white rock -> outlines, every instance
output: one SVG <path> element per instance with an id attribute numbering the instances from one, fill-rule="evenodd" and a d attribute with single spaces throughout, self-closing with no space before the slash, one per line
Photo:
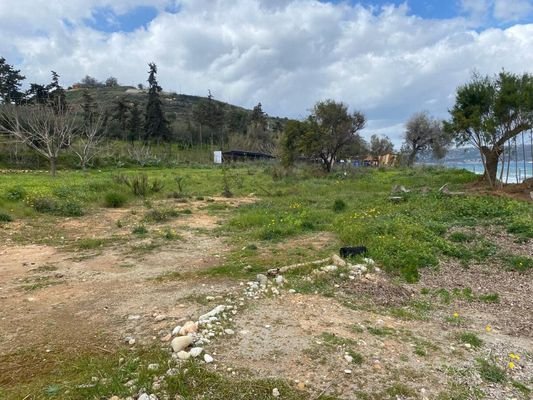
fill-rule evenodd
<path id="1" fill-rule="evenodd" d="M 331 262 L 335 265 L 339 267 L 345 267 L 347 264 L 347 262 L 337 255 L 335 254 L 334 253 L 331 257 Z"/>
<path id="2" fill-rule="evenodd" d="M 375 261 L 373 259 L 369 258 L 363 258 L 363 260 L 366 264 L 371 266 L 375 265 Z"/>
<path id="3" fill-rule="evenodd" d="M 224 332 L 225 334 L 230 335 L 234 335 L 235 332 L 231 329 L 225 329 Z"/>
<path id="4" fill-rule="evenodd" d="M 174 338 L 171 342 L 171 346 L 174 352 L 178 353 L 186 348 L 190 345 L 191 345 L 193 340 L 192 337 L 188 336 L 181 336 Z"/>
<path id="5" fill-rule="evenodd" d="M 136 341 L 134 338 L 130 338 L 128 341 L 128 342 L 129 345 L 133 345 L 137 342 Z"/>
<path id="6" fill-rule="evenodd" d="M 148 370 L 149 370 L 153 371 L 158 369 L 159 368 L 159 364 L 155 363 L 153 364 L 149 364 L 148 366 Z"/>
<path id="7" fill-rule="evenodd" d="M 266 275 L 262 274 L 258 274 L 256 277 L 257 282 L 262 286 L 266 286 L 268 282 L 268 277 Z"/>
<path id="8" fill-rule="evenodd" d="M 349 355 L 345 355 L 344 358 L 348 363 L 352 363 L 353 361 L 353 357 Z"/>
<path id="9" fill-rule="evenodd" d="M 211 296 L 207 296 L 206 299 L 207 301 L 211 301 L 215 300 L 215 297 Z"/>
<path id="10" fill-rule="evenodd" d="M 177 353 L 177 357 L 181 360 L 186 360 L 190 358 L 191 357 L 190 353 L 182 350 Z"/>
<path id="11" fill-rule="evenodd" d="M 333 272 L 337 271 L 338 267 L 335 265 L 330 265 L 323 267 L 321 270 L 325 272 Z"/>
<path id="12" fill-rule="evenodd" d="M 219 305 L 213 309 L 209 312 L 199 317 L 199 321 L 203 321 L 215 316 L 221 313 L 225 310 L 225 306 L 223 305 Z"/>
<path id="13" fill-rule="evenodd" d="M 212 363 L 214 361 L 213 357 L 208 354 L 204 354 L 204 358 L 203 356 L 205 362 L 208 363 Z"/>
<path id="14" fill-rule="evenodd" d="M 181 330 L 182 327 L 179 325 L 177 325 L 172 331 L 172 336 L 174 336 L 178 335 L 180 330 Z"/>
<path id="15" fill-rule="evenodd" d="M 352 374 L 352 370 L 348 369 L 345 369 L 344 372 L 346 374 Z"/>
<path id="16" fill-rule="evenodd" d="M 141 316 L 139 315 L 130 315 L 128 318 L 128 320 L 137 320 L 141 318 Z"/>
<path id="17" fill-rule="evenodd" d="M 290 289 L 289 292 L 291 294 L 295 294 L 296 292 L 296 290 L 294 289 Z"/>
<path id="18" fill-rule="evenodd" d="M 189 352 L 190 356 L 194 358 L 198 357 L 203 351 L 203 348 L 201 347 L 193 347 Z"/>
<path id="19" fill-rule="evenodd" d="M 158 315 L 155 317 L 155 321 L 157 322 L 160 322 L 165 320 L 167 319 L 166 315 L 164 315 L 160 314 L 162 315 Z"/>
<path id="20" fill-rule="evenodd" d="M 283 286 L 285 282 L 285 278 L 281 275 L 277 275 L 275 279 L 276 284 L 279 286 Z"/>
<path id="21" fill-rule="evenodd" d="M 274 388 L 272 391 L 272 396 L 278 398 L 276 397 L 280 397 L 280 393 L 278 389 L 279 388 Z"/>

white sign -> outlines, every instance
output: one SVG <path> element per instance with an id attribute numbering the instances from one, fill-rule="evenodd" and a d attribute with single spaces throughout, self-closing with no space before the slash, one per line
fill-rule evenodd
<path id="1" fill-rule="evenodd" d="M 221 164 L 222 162 L 222 151 L 214 151 L 214 163 L 217 164 Z"/>

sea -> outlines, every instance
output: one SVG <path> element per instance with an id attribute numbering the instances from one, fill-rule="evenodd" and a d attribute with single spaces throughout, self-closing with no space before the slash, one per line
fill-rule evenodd
<path id="1" fill-rule="evenodd" d="M 500 179 L 501 170 L 504 168 L 503 172 L 502 181 L 505 183 L 522 183 L 525 179 L 533 177 L 533 162 L 528 160 L 525 164 L 525 167 L 523 161 L 519 161 L 518 166 L 512 161 L 508 169 L 506 164 L 504 167 L 500 162 L 497 178 Z M 482 162 L 457 162 L 448 161 L 438 164 L 449 168 L 464 169 L 479 175 L 483 174 L 484 168 Z"/>

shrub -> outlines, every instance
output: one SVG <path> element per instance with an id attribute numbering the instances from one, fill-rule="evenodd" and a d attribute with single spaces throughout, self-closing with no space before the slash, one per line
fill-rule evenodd
<path id="1" fill-rule="evenodd" d="M 132 233 L 138 235 L 144 235 L 148 233 L 148 231 L 144 225 L 138 225 L 133 228 Z"/>
<path id="2" fill-rule="evenodd" d="M 12 201 L 18 201 L 22 200 L 26 197 L 27 193 L 25 189 L 21 187 L 18 186 L 7 190 L 5 196 L 7 200 Z"/>
<path id="3" fill-rule="evenodd" d="M 344 211 L 345 210 L 347 206 L 345 202 L 341 199 L 336 199 L 334 202 L 333 207 L 333 211 L 338 212 Z"/>
<path id="4" fill-rule="evenodd" d="M 2 211 L 0 211 L 0 222 L 9 222 L 13 221 L 13 218 L 8 214 Z"/>
<path id="5" fill-rule="evenodd" d="M 34 199 L 33 200 L 33 207 L 37 212 L 44 213 L 54 213 L 58 210 L 59 206 L 57 201 L 55 199 L 48 197 L 38 197 Z"/>
<path id="6" fill-rule="evenodd" d="M 127 196 L 124 194 L 119 192 L 113 191 L 114 192 L 110 192 L 106 193 L 104 200 L 105 206 L 109 208 L 119 208 L 125 205 L 127 201 Z"/>
<path id="7" fill-rule="evenodd" d="M 180 213 L 177 210 L 173 209 L 152 209 L 146 213 L 144 219 L 145 221 L 156 222 L 163 222 L 175 217 L 179 216 Z"/>
<path id="8" fill-rule="evenodd" d="M 67 201 L 60 203 L 58 208 L 55 213 L 56 215 L 65 216 L 81 216 L 85 213 L 82 207 L 78 202 L 70 200 L 67 200 Z"/>
<path id="9" fill-rule="evenodd" d="M 497 383 L 502 383 L 506 381 L 507 377 L 504 370 L 494 363 L 483 359 L 478 359 L 478 368 L 480 375 L 482 379 L 488 382 Z"/>
<path id="10" fill-rule="evenodd" d="M 483 341 L 475 334 L 470 332 L 463 332 L 458 335 L 459 342 L 460 341 L 466 344 L 470 344 L 472 347 L 477 348 L 482 346 L 483 345 Z"/>

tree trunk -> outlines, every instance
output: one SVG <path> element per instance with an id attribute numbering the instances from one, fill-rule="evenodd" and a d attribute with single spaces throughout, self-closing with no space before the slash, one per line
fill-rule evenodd
<path id="1" fill-rule="evenodd" d="M 481 150 L 485 160 L 485 169 L 484 174 L 485 178 L 493 188 L 495 184 L 497 177 L 497 171 L 499 160 L 502 151 L 499 147 L 493 148 L 489 148 L 484 145 Z"/>
<path id="2" fill-rule="evenodd" d="M 50 173 L 53 177 L 54 176 L 56 175 L 57 167 L 57 161 L 56 157 L 50 157 L 49 161 L 50 165 Z"/>
<path id="3" fill-rule="evenodd" d="M 407 162 L 407 166 L 410 167 L 412 167 L 415 161 L 416 157 L 416 151 L 412 151 L 409 155 Z"/>

